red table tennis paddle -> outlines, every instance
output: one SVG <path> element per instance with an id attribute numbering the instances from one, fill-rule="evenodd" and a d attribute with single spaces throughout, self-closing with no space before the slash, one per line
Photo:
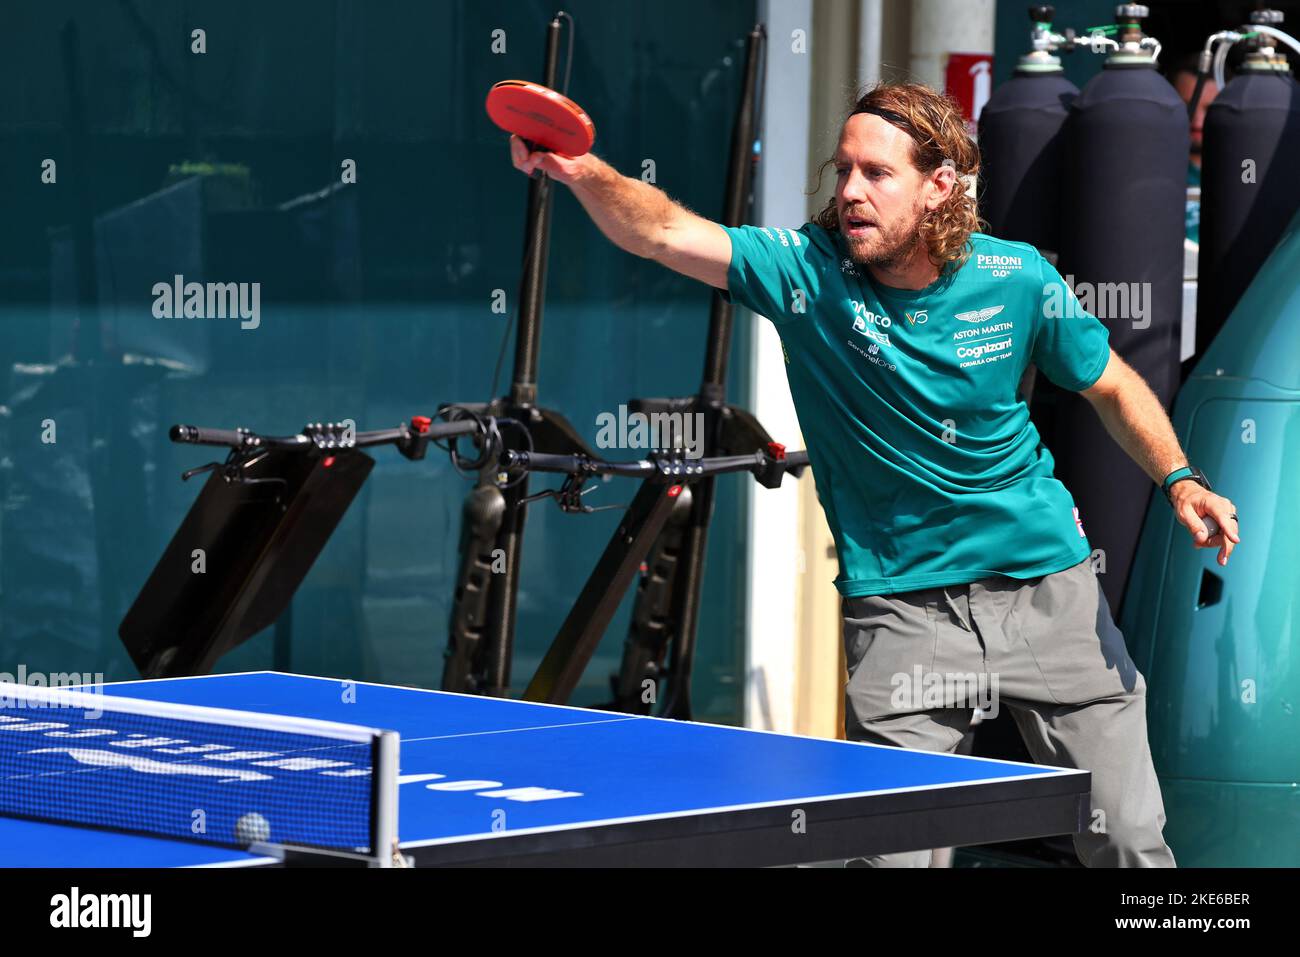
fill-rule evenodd
<path id="1" fill-rule="evenodd" d="M 563 95 L 542 85 L 520 80 L 504 80 L 495 84 L 488 93 L 486 106 L 489 117 L 502 129 L 520 136 L 534 150 L 546 150 L 570 157 L 582 156 L 591 149 L 595 136 L 594 124 L 585 112 L 575 103 Z"/>

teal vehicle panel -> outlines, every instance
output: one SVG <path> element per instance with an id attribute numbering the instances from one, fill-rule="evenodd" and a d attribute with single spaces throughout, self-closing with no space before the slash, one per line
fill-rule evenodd
<path id="1" fill-rule="evenodd" d="M 1217 564 L 1215 550 L 1193 550 L 1162 496 L 1154 496 L 1146 518 L 1121 623 L 1137 665 L 1147 678 L 1150 742 L 1167 807 L 1166 838 L 1182 866 L 1300 865 L 1300 510 L 1295 505 L 1300 486 L 1300 217 L 1298 213 L 1236 309 L 1183 386 L 1174 407 L 1174 425 L 1190 458 L 1237 507 L 1243 541 L 1224 568 Z"/>

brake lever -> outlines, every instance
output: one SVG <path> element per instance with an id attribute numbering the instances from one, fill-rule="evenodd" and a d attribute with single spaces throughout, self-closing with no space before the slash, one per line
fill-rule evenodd
<path id="1" fill-rule="evenodd" d="M 182 472 L 182 480 L 187 481 L 194 476 L 208 472 L 216 472 L 229 484 L 252 486 L 262 484 L 276 484 L 288 488 L 288 481 L 278 476 L 255 478 L 247 476 L 246 471 L 266 456 L 266 450 L 258 450 L 256 454 L 246 455 L 237 450 L 223 463 L 213 462 Z"/>
<path id="2" fill-rule="evenodd" d="M 618 504 L 592 507 L 582 504 L 581 497 L 594 490 L 594 487 L 583 488 L 588 478 L 582 476 L 568 475 L 559 489 L 550 489 L 522 498 L 518 504 L 523 505 L 546 498 L 554 498 L 562 512 L 573 514 L 590 514 L 601 511 L 619 509 L 626 510 L 627 504 Z"/>
<path id="3" fill-rule="evenodd" d="M 223 463 L 211 462 L 204 465 L 186 470 L 181 475 L 182 480 L 186 481 L 195 476 L 206 472 L 219 470 L 223 467 Z"/>

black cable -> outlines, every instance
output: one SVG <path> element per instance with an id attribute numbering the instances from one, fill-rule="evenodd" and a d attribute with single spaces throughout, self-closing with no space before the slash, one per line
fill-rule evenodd
<path id="1" fill-rule="evenodd" d="M 754 208 L 757 189 L 758 165 L 762 161 L 763 139 L 765 131 L 763 124 L 763 114 L 766 85 L 766 63 L 768 55 L 767 35 L 765 25 L 759 23 L 760 43 L 757 87 L 753 109 L 753 134 L 754 140 L 751 144 L 751 161 L 753 165 L 750 172 L 745 218 L 748 219 Z M 753 148 L 756 144 L 759 148 L 754 155 Z"/>
<path id="2" fill-rule="evenodd" d="M 129 25 L 143 46 L 158 77 L 181 96 L 186 97 L 212 115 L 228 122 L 237 122 L 244 118 L 239 113 L 226 104 L 198 93 L 194 85 L 174 75 L 168 67 L 162 45 L 134 4 L 132 0 L 118 0 L 118 4 Z"/>
<path id="3" fill-rule="evenodd" d="M 517 321 L 517 310 L 514 315 L 508 318 L 501 341 L 489 391 L 487 400 L 489 404 L 496 398 L 500 376 L 506 350 L 511 334 Z M 524 276 L 532 256 L 532 241 L 525 252 L 517 294 L 517 301 L 522 303 Z"/>
<path id="4" fill-rule="evenodd" d="M 513 418 L 499 418 L 456 404 L 445 404 L 439 407 L 437 415 L 449 422 L 472 419 L 476 424 L 475 440 L 481 450 L 478 456 L 468 459 L 461 454 L 458 443 L 463 436 L 453 436 L 440 440 L 432 440 L 435 446 L 447 453 L 453 466 L 462 477 L 469 478 L 491 462 L 499 461 L 506 446 L 499 427 L 506 426 L 517 428 L 522 434 L 526 450 L 531 453 L 534 449 L 532 435 L 523 423 Z M 498 487 L 504 489 L 520 483 L 526 473 L 522 472 Z"/>
<path id="5" fill-rule="evenodd" d="M 1196 110 L 1202 95 L 1203 89 L 1207 79 L 1207 74 L 1198 71 L 1196 75 L 1197 78 L 1193 93 L 1187 105 L 1188 118 L 1190 120 L 1194 119 Z"/>
<path id="6" fill-rule="evenodd" d="M 470 418 L 476 425 L 475 439 L 482 451 L 478 457 L 467 462 L 459 451 L 459 441 L 462 436 L 450 436 L 444 439 L 434 439 L 431 444 L 448 454 L 453 466 L 462 477 L 468 477 L 468 471 L 477 471 L 500 452 L 501 442 L 495 419 L 461 405 L 445 404 L 439 407 L 436 414 L 448 422 L 455 422 Z"/>
<path id="7" fill-rule="evenodd" d="M 562 10 L 557 12 L 556 19 L 563 18 L 568 22 L 569 46 L 566 58 L 566 63 L 564 84 L 560 92 L 567 97 L 573 61 L 574 40 L 576 31 L 576 24 L 572 17 L 566 12 Z"/>

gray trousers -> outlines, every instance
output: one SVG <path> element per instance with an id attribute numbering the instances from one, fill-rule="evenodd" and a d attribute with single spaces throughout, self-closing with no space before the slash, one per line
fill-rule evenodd
<path id="1" fill-rule="evenodd" d="M 998 576 L 967 584 L 888 595 L 843 599 L 844 637 L 849 679 L 846 690 L 846 732 L 850 740 L 951 753 L 970 728 L 975 707 L 1006 709 L 1012 715 L 1035 763 L 1089 770 L 1092 774 L 1092 814 L 1088 828 L 1072 838 L 1079 858 L 1085 866 L 1175 867 L 1174 856 L 1162 837 L 1165 813 L 1147 739 L 1145 682 L 1129 655 L 1089 560 L 1072 568 L 1025 581 Z M 859 866 L 929 867 L 930 850 L 886 855 L 851 862 Z"/>

